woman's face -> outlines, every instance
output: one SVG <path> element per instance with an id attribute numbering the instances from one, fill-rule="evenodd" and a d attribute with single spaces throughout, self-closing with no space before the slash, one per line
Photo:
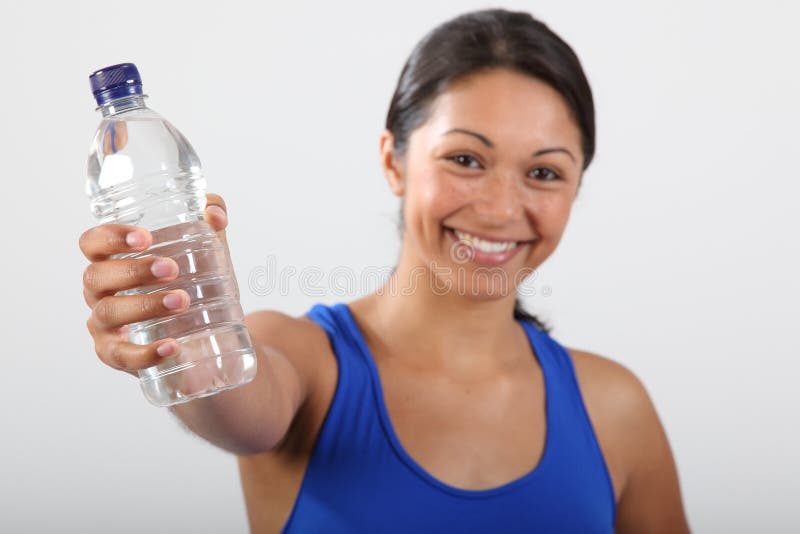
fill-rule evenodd
<path id="1" fill-rule="evenodd" d="M 438 287 L 456 289 L 473 298 L 494 298 L 515 294 L 517 285 L 554 251 L 566 226 L 582 173 L 583 158 L 580 134 L 561 95 L 542 81 L 508 69 L 494 69 L 470 75 L 453 84 L 433 102 L 428 120 L 410 134 L 405 155 L 398 160 L 391 157 L 392 134 L 385 132 L 382 138 L 383 161 L 392 190 L 404 199 L 403 251 L 400 268 L 423 266 L 430 270 Z"/>

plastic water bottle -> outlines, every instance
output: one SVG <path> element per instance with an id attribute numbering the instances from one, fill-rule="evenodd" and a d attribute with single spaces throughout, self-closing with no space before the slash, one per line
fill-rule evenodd
<path id="1" fill-rule="evenodd" d="M 184 289 L 192 299 L 187 310 L 177 315 L 149 320 L 129 325 L 129 341 L 138 344 L 148 344 L 167 337 L 175 338 L 179 345 L 179 354 L 139 373 L 141 386 L 147 399 L 156 406 L 167 406 L 206 396 L 247 383 L 256 375 L 256 357 L 243 318 L 235 275 L 224 245 L 204 218 L 206 184 L 197 155 L 185 137 L 169 122 L 146 106 L 139 72 L 134 64 L 122 63 L 99 70 L 90 75 L 90 86 L 103 117 L 90 148 L 86 190 L 91 202 L 91 209 L 100 224 L 117 223 L 136 225 L 152 232 L 154 242 L 148 250 L 131 254 L 118 254 L 113 258 L 142 258 L 154 255 L 173 258 L 179 266 L 179 277 L 166 284 L 141 287 L 116 293 L 120 295 L 146 294 L 165 289 Z"/>

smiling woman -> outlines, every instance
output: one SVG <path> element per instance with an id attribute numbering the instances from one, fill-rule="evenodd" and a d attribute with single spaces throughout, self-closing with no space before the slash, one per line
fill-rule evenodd
<path id="1" fill-rule="evenodd" d="M 634 374 L 610 359 L 562 346 L 539 320 L 522 309 L 515 297 L 518 286 L 553 253 L 561 239 L 584 174 L 594 155 L 595 133 L 592 94 L 577 57 L 563 40 L 528 14 L 497 9 L 468 13 L 436 27 L 416 46 L 401 73 L 380 138 L 381 165 L 391 191 L 400 198 L 402 242 L 398 262 L 383 288 L 350 303 L 316 304 L 300 318 L 265 309 L 245 317 L 258 357 L 258 375 L 249 385 L 173 407 L 187 427 L 209 441 L 237 455 L 251 529 L 255 532 L 625 532 L 688 532 L 675 466 L 665 433 L 646 390 Z M 131 264 L 109 261 L 112 245 L 123 250 L 130 227 L 107 226 L 87 231 L 81 243 L 99 278 L 137 282 L 120 274 L 138 272 Z M 107 327 L 91 319 L 88 324 L 103 359 L 128 372 L 150 364 L 154 348 L 127 346 Z M 227 221 L 223 199 L 209 194 L 207 218 L 223 239 Z M 103 297 L 96 288 L 86 287 L 87 303 Z M 106 311 L 123 323 L 124 314 L 106 305 Z M 103 287 L 112 294 L 121 287 Z"/>
<path id="2" fill-rule="evenodd" d="M 594 147 L 593 126 L 582 133 L 574 119 L 579 109 L 592 110 L 592 101 L 570 110 L 566 100 L 549 84 L 526 73 L 513 57 L 492 57 L 492 69 L 466 64 L 467 73 L 457 69 L 458 60 L 442 66 L 448 70 L 447 91 L 415 100 L 415 105 L 429 110 L 421 117 L 412 106 L 396 119 L 390 109 L 383 141 L 385 167 L 394 192 L 402 197 L 401 232 L 410 213 L 416 209 L 416 195 L 406 195 L 406 186 L 439 204 L 434 209 L 453 212 L 441 225 L 447 237 L 473 247 L 476 266 L 501 268 L 494 272 L 497 285 L 489 290 L 493 295 L 511 288 L 507 281 L 535 268 L 553 251 L 567 222 L 569 211 Z M 407 139 L 399 138 L 407 130 L 402 123 L 411 117 L 426 119 Z M 549 330 L 535 317 L 528 314 L 516 300 L 514 317 L 532 321 L 544 330 Z M 402 184 L 398 178 L 404 172 L 411 177 L 436 175 L 436 179 L 420 181 L 418 185 Z M 462 289 L 478 291 L 474 272 L 464 272 Z M 515 243 L 514 247 L 487 255 L 489 244 L 481 247 L 481 239 L 498 247 L 505 243 Z M 533 266 L 519 252 L 536 252 L 536 262 Z M 456 283 L 452 278 L 439 280 L 446 285 Z M 446 264 L 446 260 L 429 258 L 430 261 Z M 593 125 L 592 116 L 581 123 Z M 491 228 L 506 228 L 506 232 L 499 233 Z M 431 84 L 416 83 L 412 87 L 424 87 Z M 468 271 L 470 266 L 464 265 L 458 271 Z M 412 150 L 415 143 L 421 145 L 419 150 Z M 587 85 L 584 95 L 590 97 Z M 520 55 L 530 62 L 530 56 Z"/>
<path id="3" fill-rule="evenodd" d="M 529 165 L 541 156 L 558 153 L 568 156 L 574 166 L 569 169 L 579 188 L 584 171 L 593 159 L 595 143 L 594 106 L 590 87 L 577 57 L 568 45 L 542 23 L 523 13 L 508 14 L 504 17 L 492 17 L 488 11 L 480 15 L 458 17 L 429 34 L 417 45 L 402 72 L 387 115 L 386 126 L 392 137 L 392 155 L 400 159 L 407 150 L 410 132 L 429 119 L 433 102 L 440 108 L 456 86 L 462 89 L 468 79 L 489 69 L 502 68 L 528 76 L 530 83 L 539 83 L 555 96 L 563 123 L 578 130 L 579 144 L 570 150 L 564 146 L 545 146 L 549 139 L 541 136 L 532 140 L 541 144 L 527 147 L 531 159 L 524 164 Z M 525 102 L 510 103 L 501 91 L 503 87 L 494 87 L 477 109 L 466 112 L 482 111 L 500 121 L 492 106 L 506 106 L 512 117 L 510 122 L 498 124 L 504 136 L 522 134 L 522 139 L 534 137 L 532 131 L 512 132 L 508 124 L 522 124 L 525 129 L 535 124 L 545 129 L 544 117 L 552 114 L 547 102 L 536 114 L 529 112 L 527 122 L 519 121 L 518 112 L 526 112 Z M 470 136 L 479 141 L 487 153 L 494 153 L 496 139 L 477 129 L 463 127 L 469 117 L 454 109 L 462 121 L 443 131 L 440 135 Z M 447 156 L 448 160 L 475 173 L 496 172 L 497 168 L 487 169 L 479 151 L 470 152 L 465 145 L 465 152 Z M 527 171 L 538 182 L 567 180 L 571 174 L 565 170 L 559 173 L 560 165 L 534 167 Z M 520 301 L 515 300 L 514 317 L 530 321 L 549 332 L 547 325 L 524 309 Z M 404 204 L 401 208 L 399 230 L 404 231 Z M 452 90 L 441 95 L 446 86 Z M 476 124 L 483 124 L 477 116 Z M 565 113 L 570 118 L 563 122 Z"/>
<path id="4" fill-rule="evenodd" d="M 403 198 L 403 218 L 405 230 L 418 235 L 418 258 L 399 262 L 397 275 L 406 281 L 419 262 L 443 267 L 446 272 L 436 272 L 436 285 L 441 286 L 457 285 L 460 293 L 493 300 L 505 296 L 515 289 L 522 274 L 537 267 L 556 245 L 577 187 L 581 169 L 567 153 L 581 153 L 580 134 L 561 98 L 546 84 L 507 66 L 461 76 L 448 85 L 447 90 L 438 95 L 425 122 L 412 131 L 403 154 L 396 154 L 396 141 L 391 131 L 384 132 L 384 165 L 393 191 Z M 458 242 L 471 249 L 471 262 L 459 263 L 449 257 Z M 445 247 L 435 241 L 427 248 L 425 241 L 440 230 Z"/>

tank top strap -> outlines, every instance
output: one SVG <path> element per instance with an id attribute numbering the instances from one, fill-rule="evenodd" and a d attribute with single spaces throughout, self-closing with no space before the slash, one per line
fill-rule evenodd
<path id="1" fill-rule="evenodd" d="M 571 379 L 572 370 L 571 359 L 566 349 L 546 332 L 541 330 L 532 323 L 527 321 L 519 321 L 527 332 L 533 350 L 542 370 L 545 385 L 546 401 L 556 413 L 573 416 L 577 414 L 575 399 L 576 390 Z M 547 423 L 561 431 L 565 421 L 563 417 L 555 417 Z"/>
<path id="2" fill-rule="evenodd" d="M 554 433 L 554 442 L 558 442 L 558 446 L 554 453 L 551 466 L 563 475 L 582 481 L 587 489 L 592 488 L 595 495 L 601 494 L 605 496 L 598 504 L 607 506 L 615 516 L 615 498 L 610 475 L 580 389 L 572 356 L 566 348 L 548 333 L 527 322 L 522 322 L 528 332 L 545 376 L 548 411 L 548 430 Z"/>
<path id="3" fill-rule="evenodd" d="M 370 370 L 365 360 L 360 346 L 358 333 L 353 331 L 353 326 L 347 319 L 346 303 L 337 303 L 332 305 L 316 304 L 305 314 L 326 331 L 337 362 L 338 372 L 337 386 L 317 442 L 317 452 L 324 457 L 326 451 L 332 452 L 347 449 L 354 460 L 359 454 L 367 454 L 378 446 L 383 446 L 383 438 L 372 385 Z"/>

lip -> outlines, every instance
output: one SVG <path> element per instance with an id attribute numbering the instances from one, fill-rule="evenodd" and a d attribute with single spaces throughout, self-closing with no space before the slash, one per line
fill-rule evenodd
<path id="1" fill-rule="evenodd" d="M 510 260 L 518 254 L 523 249 L 530 245 L 533 240 L 519 241 L 512 249 L 502 252 L 494 253 L 489 253 L 481 251 L 474 247 L 468 247 L 469 254 L 462 263 L 469 261 L 476 264 L 489 267 L 502 265 Z M 444 227 L 445 231 L 452 243 L 450 250 L 452 251 L 455 244 L 461 242 L 453 229 L 449 227 Z M 478 234 L 477 237 L 482 237 Z"/>

